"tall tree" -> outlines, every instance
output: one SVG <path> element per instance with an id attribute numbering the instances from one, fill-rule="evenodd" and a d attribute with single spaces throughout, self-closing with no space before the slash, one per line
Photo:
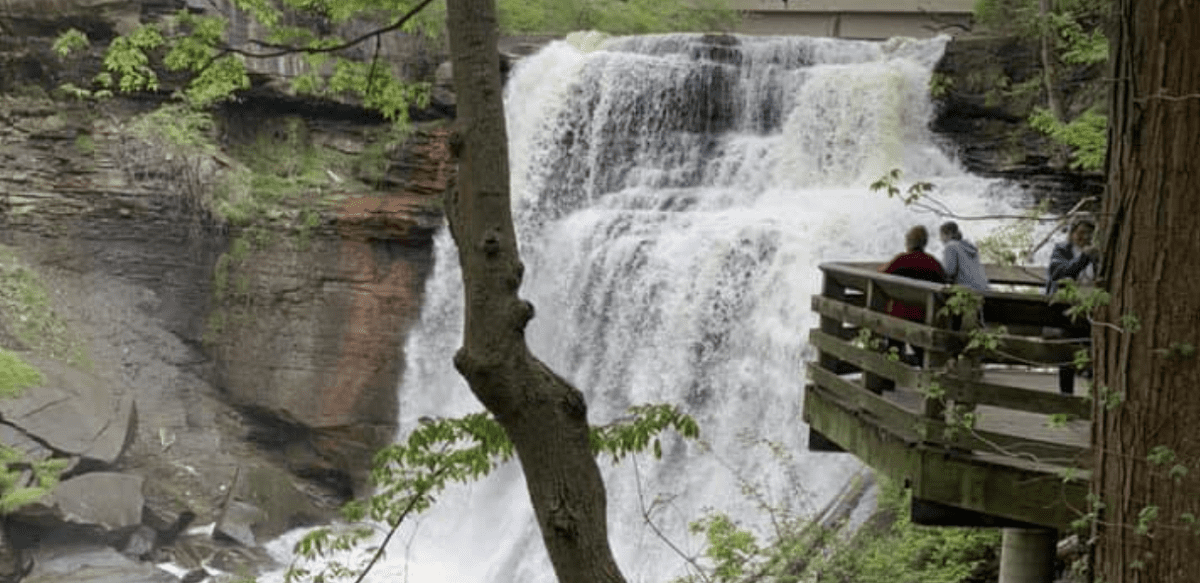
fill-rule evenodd
<path id="1" fill-rule="evenodd" d="M 1200 233 L 1196 219 L 1200 214 L 1200 3 L 1165 0 L 1116 0 L 1116 30 L 1112 37 L 1113 83 L 1109 130 L 1108 191 L 1103 213 L 1106 229 L 1104 269 L 1112 296 L 1109 315 L 1133 314 L 1142 323 L 1139 332 L 1096 326 L 1096 395 L 1124 395 L 1123 403 L 1114 406 L 1111 399 L 1097 398 L 1093 490 L 1103 505 L 1094 528 L 1096 578 L 1107 583 L 1132 582 L 1179 583 L 1195 581 L 1200 568 L 1200 424 L 1200 364 L 1195 347 L 1200 346 Z"/>
<path id="2" fill-rule="evenodd" d="M 504 428 L 518 454 L 541 533 L 560 583 L 615 583 L 624 581 L 608 545 L 605 488 L 589 444 L 586 402 L 581 393 L 532 355 L 523 336 L 534 307 L 517 296 L 523 270 L 511 214 L 507 141 L 497 46 L 497 27 L 494 0 L 447 0 L 447 18 L 457 101 L 456 133 L 451 144 L 459 163 L 456 183 L 446 197 L 446 215 L 458 249 L 465 292 L 465 319 L 463 344 L 453 360 L 476 396 Z"/>

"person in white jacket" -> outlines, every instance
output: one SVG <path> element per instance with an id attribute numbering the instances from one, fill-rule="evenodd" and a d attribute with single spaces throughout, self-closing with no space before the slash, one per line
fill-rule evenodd
<path id="1" fill-rule="evenodd" d="M 942 262 L 948 283 L 961 285 L 979 291 L 986 291 L 990 289 L 988 278 L 980 261 L 978 248 L 971 242 L 963 239 L 962 233 L 955 222 L 951 221 L 942 224 L 940 228 L 940 238 L 944 245 Z"/>

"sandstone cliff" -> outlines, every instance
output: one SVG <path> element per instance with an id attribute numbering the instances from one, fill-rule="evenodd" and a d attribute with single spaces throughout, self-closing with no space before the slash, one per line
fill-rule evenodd
<path id="1" fill-rule="evenodd" d="M 115 580 L 170 581 L 121 558 L 172 560 L 196 573 L 205 563 L 228 570 L 264 560 L 254 546 L 288 528 L 327 520 L 336 505 L 362 488 L 370 454 L 394 434 L 404 334 L 419 312 L 424 281 L 431 267 L 431 236 L 442 220 L 438 198 L 451 176 L 446 119 L 454 99 L 443 91 L 430 109 L 412 112 L 419 121 L 412 135 L 397 137 L 380 118 L 349 103 L 300 100 L 281 89 L 299 65 L 287 59 L 255 66 L 255 88 L 201 120 L 160 108 L 167 96 L 147 94 L 98 102 L 65 98 L 55 88 L 96 68 L 97 55 L 62 60 L 49 49 L 54 36 L 71 26 L 85 30 L 96 43 L 182 7 L 206 4 L 181 0 L 0 0 L 0 279 L 0 346 L 38 367 L 44 378 L 17 398 L 0 402 L 0 441 L 35 459 L 65 459 L 65 480 L 52 496 L 5 519 L 0 536 L 0 579 L 34 566 L 33 580 L 49 580 L 87 555 Z M 934 128 L 957 146 L 972 171 L 1013 178 L 1039 193 L 1069 200 L 1098 188 L 1098 179 L 1056 169 L 1053 148 L 1022 127 L 1023 104 L 988 99 L 998 77 L 973 74 L 990 66 L 1011 80 L 1033 75 L 1032 55 L 998 41 L 952 44 L 939 72 L 954 79 Z M 441 49 L 398 36 L 389 40 L 388 52 L 397 72 L 432 79 Z M 167 122 L 187 132 L 183 142 L 146 129 Z M 190 533 L 189 526 L 206 524 L 214 535 Z"/>
<path id="2" fill-rule="evenodd" d="M 142 22 L 183 7 L 187 3 L 86 0 L 47 3 L 10 0 L 0 5 L 0 280 L 0 347 L 41 369 L 42 379 L 17 398 L 0 401 L 0 439 L 34 459 L 63 459 L 69 466 L 51 496 L 4 519 L 0 579 L 33 567 L 30 577 L 54 577 L 61 545 L 114 548 L 133 558 L 171 560 L 190 568 L 263 561 L 254 544 L 289 528 L 328 520 L 339 503 L 363 487 L 371 453 L 393 437 L 404 332 L 417 314 L 430 260 L 432 234 L 441 221 L 438 199 L 450 175 L 442 107 L 413 113 L 421 120 L 412 135 L 397 137 L 379 117 L 347 103 L 306 102 L 278 90 L 295 64 L 269 63 L 256 73 L 256 88 L 206 120 L 175 119 L 198 143 L 182 143 L 146 129 L 165 96 L 147 95 L 96 102 L 62 97 L 55 88 L 94 69 L 96 55 L 62 60 L 49 49 L 54 37 L 68 27 L 84 29 L 97 44 Z M 397 38 L 394 58 L 419 74 L 431 74 L 437 51 Z M 105 558 L 109 580 L 140 580 L 138 568 Z M 186 533 L 189 525 L 214 524 L 214 535 Z M 34 312 L 46 325 L 24 326 Z M 95 514 L 81 510 L 98 506 L 117 513 Z M 273 163 L 287 167 L 286 173 L 264 170 Z"/>

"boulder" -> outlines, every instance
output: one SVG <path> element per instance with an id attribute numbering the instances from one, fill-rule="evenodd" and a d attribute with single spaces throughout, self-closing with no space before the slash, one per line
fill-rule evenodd
<path id="1" fill-rule="evenodd" d="M 0 528 L 0 581 L 18 581 L 30 566 L 29 560 L 20 549 L 13 545 L 7 533 L 4 528 Z"/>
<path id="2" fill-rule="evenodd" d="M 28 388 L 18 397 L 0 400 L 0 417 L 26 434 L 56 450 L 71 455 L 78 455 L 86 462 L 93 462 L 102 466 L 110 466 L 120 457 L 133 437 L 136 424 L 136 415 L 133 396 L 106 380 L 58 361 L 23 354 L 22 358 L 40 370 L 44 378 L 42 386 Z"/>
<path id="3" fill-rule="evenodd" d="M 149 564 L 133 561 L 109 547 L 60 548 L 42 553 L 29 575 L 22 579 L 22 583 L 63 583 L 67 581 L 74 583 L 180 583 L 178 578 Z"/>
<path id="4" fill-rule="evenodd" d="M 60 482 L 43 500 L 18 510 L 13 517 L 28 522 L 42 525 L 63 522 L 81 526 L 98 528 L 102 532 L 113 533 L 132 530 L 141 524 L 143 503 L 142 489 L 143 477 L 107 472 L 97 472 L 83 475 Z"/>
<path id="5" fill-rule="evenodd" d="M 290 529 L 322 523 L 333 517 L 332 510 L 319 508 L 305 492 L 298 488 L 295 477 L 283 470 L 269 465 L 254 465 L 248 464 L 239 468 L 227 492 L 227 497 L 215 524 L 214 535 L 227 538 L 247 547 L 253 547 L 260 541 L 276 537 Z"/>

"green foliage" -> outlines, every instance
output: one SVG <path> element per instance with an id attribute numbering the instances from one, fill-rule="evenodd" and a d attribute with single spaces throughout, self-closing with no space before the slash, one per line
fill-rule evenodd
<path id="1" fill-rule="evenodd" d="M 946 297 L 942 308 L 939 309 L 938 315 L 943 317 L 954 316 L 963 316 L 977 313 L 982 306 L 983 301 L 983 297 L 969 288 L 959 285 L 954 285 L 951 288 L 950 296 Z"/>
<path id="2" fill-rule="evenodd" d="M 592 449 L 596 454 L 605 453 L 610 454 L 614 462 L 621 461 L 627 454 L 643 451 L 650 446 L 656 458 L 661 458 L 662 453 L 660 440 L 655 436 L 669 429 L 688 439 L 697 439 L 699 435 L 699 427 L 693 418 L 681 412 L 674 406 L 662 404 L 632 406 L 629 411 L 632 416 L 611 424 L 592 428 L 590 437 Z"/>
<path id="3" fill-rule="evenodd" d="M 703 554 L 703 572 L 679 579 L 674 583 L 694 583 L 700 581 L 719 583 L 766 581 L 789 583 L 817 581 L 867 583 L 961 583 L 973 575 L 982 563 L 994 558 L 999 544 L 999 532 L 994 529 L 924 527 L 912 524 L 908 517 L 909 492 L 887 479 L 881 481 L 876 513 L 848 538 L 832 528 L 808 521 L 794 521 L 774 540 L 764 543 L 722 513 L 712 513 L 691 525 L 693 532 L 704 535 L 706 544 Z"/>
<path id="4" fill-rule="evenodd" d="M 39 370 L 30 365 L 17 355 L 0 347 L 0 398 L 12 398 L 20 395 L 24 389 L 38 385 L 43 382 L 43 378 Z"/>
<path id="5" fill-rule="evenodd" d="M 1028 257 L 1034 244 L 1034 231 L 1049 211 L 1050 198 L 1046 198 L 1033 207 L 1023 212 L 1022 217 L 1015 221 L 1007 222 L 976 241 L 981 254 L 987 262 L 1003 265 L 1015 265 L 1021 262 L 1023 257 Z"/>
<path id="6" fill-rule="evenodd" d="M 932 191 L 933 187 L 932 183 L 919 181 L 910 185 L 904 190 L 899 184 L 903 172 L 898 168 L 893 168 L 889 172 L 868 187 L 873 191 L 885 190 L 889 198 L 899 198 L 907 205 L 913 204 Z"/>
<path id="7" fill-rule="evenodd" d="M 698 0 L 690 3 L 677 0 L 499 0 L 496 4 L 502 31 L 510 34 L 519 33 L 558 34 L 581 30 L 596 30 L 611 34 L 641 34 L 678 31 L 726 31 L 731 29 L 738 19 L 737 13 L 729 8 L 727 0 Z"/>
<path id="8" fill-rule="evenodd" d="M 1059 69 L 1056 63 L 1071 65 L 1088 65 L 1105 62 L 1108 58 L 1108 41 L 1103 32 L 1104 24 L 1108 17 L 1111 3 L 1100 0 L 1062 0 L 1052 3 L 1048 12 L 1042 14 L 1041 3 L 1036 0 L 977 0 L 975 7 L 976 22 L 985 30 L 1032 39 L 1044 39 L 1052 48 L 1051 62 L 1042 64 L 1054 71 Z M 1032 127 L 1072 149 L 1072 168 L 1096 172 L 1102 168 L 1106 153 L 1106 116 L 1097 109 L 1102 105 L 1089 102 L 1095 106 L 1072 120 L 1061 120 L 1044 108 L 1037 109 L 1028 119 Z M 1058 91 L 1056 87 L 1041 87 L 1044 92 Z M 1041 85 L 1044 79 L 1040 76 L 1032 81 Z"/>
<path id="9" fill-rule="evenodd" d="M 1110 411 L 1114 410 L 1125 402 L 1125 393 L 1112 390 L 1103 384 L 1096 387 L 1094 398 L 1101 403 L 1105 410 Z"/>
<path id="10" fill-rule="evenodd" d="M 209 62 L 192 81 L 183 92 L 184 97 L 195 107 L 203 107 L 227 99 L 236 91 L 249 88 L 250 82 L 244 62 L 238 55 L 227 55 Z"/>
<path id="11" fill-rule="evenodd" d="M 1139 535 L 1149 535 L 1152 526 L 1158 518 L 1159 514 L 1159 507 L 1150 505 L 1143 508 L 1139 511 L 1135 531 Z"/>
<path id="12" fill-rule="evenodd" d="M 62 472 L 69 464 L 69 460 L 52 458 L 43 460 L 29 460 L 24 453 L 0 443 L 0 516 L 9 514 L 25 506 L 38 502 L 57 484 Z"/>
<path id="13" fill-rule="evenodd" d="M 1037 108 L 1028 121 L 1034 129 L 1045 134 L 1056 141 L 1072 148 L 1073 168 L 1090 171 L 1102 170 L 1107 151 L 1107 116 L 1094 110 L 1088 110 L 1070 122 L 1064 123 L 1055 118 L 1053 114 L 1044 108 Z"/>
<path id="14" fill-rule="evenodd" d="M 168 103 L 148 113 L 140 115 L 131 122 L 130 128 L 134 136 L 160 146 L 170 148 L 182 155 L 213 154 L 218 149 L 213 138 L 217 124 L 210 112 L 178 103 Z"/>
<path id="15" fill-rule="evenodd" d="M 938 99 L 947 96 L 954 85 L 954 78 L 942 73 L 936 72 L 931 75 L 929 82 L 929 93 L 932 98 Z"/>
<path id="16" fill-rule="evenodd" d="M 145 90 L 154 91 L 158 89 L 158 76 L 150 65 L 150 57 L 148 52 L 161 47 L 166 41 L 156 25 L 142 25 L 129 34 L 116 37 L 109 46 L 105 54 L 103 62 L 104 69 L 112 75 L 121 91 L 126 92 Z"/>
<path id="17" fill-rule="evenodd" d="M 979 529 L 924 527 L 912 524 L 908 516 L 909 494 L 892 484 L 884 484 L 883 488 L 892 490 L 880 497 L 881 510 L 896 518 L 891 524 L 878 529 L 865 527 L 846 544 L 838 548 L 828 562 L 820 568 L 821 580 L 863 583 L 958 583 L 969 577 L 979 564 L 992 557 L 999 542 L 999 533 L 993 529 Z"/>
<path id="18" fill-rule="evenodd" d="M 458 418 L 423 418 L 403 442 L 386 446 L 375 455 L 371 477 L 377 489 L 369 498 L 350 502 L 342 509 L 348 525 L 316 529 L 301 539 L 293 549 L 297 558 L 285 573 L 285 582 L 306 581 L 329 583 L 357 578 L 372 568 L 400 524 L 408 518 L 429 508 L 440 492 L 453 483 L 467 483 L 481 478 L 514 456 L 514 448 L 503 429 L 488 413 L 477 413 Z M 644 405 L 631 408 L 629 417 L 609 425 L 592 429 L 591 440 L 594 453 L 609 453 L 615 461 L 629 454 L 653 447 L 656 457 L 662 455 L 657 434 L 670 429 L 689 439 L 698 436 L 698 427 L 692 418 L 667 405 Z M 382 530 L 387 532 L 369 557 L 354 558 L 351 551 L 362 546 Z"/>
<path id="19" fill-rule="evenodd" d="M 0 316 L 11 333 L 32 351 L 47 357 L 63 360 L 75 364 L 87 364 L 87 358 L 81 341 L 73 335 L 66 322 L 53 308 L 46 288 L 37 272 L 22 263 L 8 247 L 0 246 Z"/>
<path id="20" fill-rule="evenodd" d="M 701 533 L 705 536 L 706 544 L 705 555 L 712 564 L 710 580 L 720 582 L 731 582 L 740 580 L 752 565 L 761 562 L 762 549 L 753 533 L 738 527 L 736 523 L 723 513 L 713 513 L 690 524 L 689 529 L 694 533 Z"/>
<path id="21" fill-rule="evenodd" d="M 1098 309 L 1109 304 L 1111 300 L 1111 294 L 1099 288 L 1080 288 L 1073 280 L 1065 279 L 1060 281 L 1057 289 L 1051 300 L 1055 302 L 1068 303 L 1072 305 L 1064 313 L 1073 319 L 1084 318 L 1089 320 L 1093 319 Z"/>
<path id="22" fill-rule="evenodd" d="M 1188 342 L 1172 342 L 1165 348 L 1160 348 L 1153 350 L 1153 352 L 1168 359 L 1177 360 L 1189 359 L 1196 355 L 1196 346 Z"/>
<path id="23" fill-rule="evenodd" d="M 77 150 L 82 154 L 86 156 L 90 156 L 94 154 L 96 149 L 96 145 L 91 135 L 85 133 L 81 133 L 77 135 L 74 143 Z"/>
<path id="24" fill-rule="evenodd" d="M 87 49 L 90 45 L 90 41 L 85 33 L 75 28 L 71 28 L 58 36 L 52 45 L 52 50 L 61 57 L 68 57 L 74 52 Z"/>

